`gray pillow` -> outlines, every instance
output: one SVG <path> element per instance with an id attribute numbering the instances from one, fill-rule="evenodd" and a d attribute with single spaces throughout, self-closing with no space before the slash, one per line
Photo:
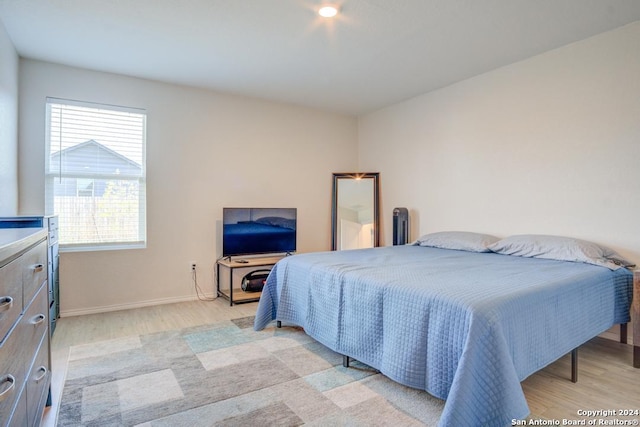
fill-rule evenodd
<path id="1" fill-rule="evenodd" d="M 499 254 L 577 262 L 587 263 L 606 267 L 613 270 L 623 267 L 631 267 L 635 265 L 607 247 L 588 241 L 562 236 L 536 235 L 514 235 L 501 240 L 489 246 L 490 250 Z"/>
<path id="2" fill-rule="evenodd" d="M 473 252 L 490 252 L 488 246 L 498 241 L 497 237 L 486 234 L 462 231 L 446 231 L 427 234 L 422 236 L 413 244 L 423 246 L 447 249 L 461 250 Z"/>

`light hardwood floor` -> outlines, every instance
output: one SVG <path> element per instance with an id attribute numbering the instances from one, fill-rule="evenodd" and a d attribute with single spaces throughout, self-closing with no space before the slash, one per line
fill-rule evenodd
<path id="1" fill-rule="evenodd" d="M 579 353 L 579 380 L 575 384 L 570 381 L 570 358 L 566 356 L 526 379 L 522 384 L 530 409 L 535 416 L 550 419 L 586 419 L 577 414 L 577 410 L 618 409 L 640 409 L 640 369 L 632 368 L 632 350 L 630 345 L 620 344 L 614 340 L 598 337 L 581 347 Z M 42 426 L 54 427 L 66 372 L 70 346 L 121 337 L 189 327 L 224 320 L 254 315 L 258 303 L 252 303 L 229 306 L 227 301 L 218 299 L 214 301 L 199 301 L 178 303 L 113 312 L 64 318 L 60 318 L 52 341 L 52 407 L 45 409 Z"/>
<path id="2" fill-rule="evenodd" d="M 219 298 L 212 301 L 196 301 L 162 305 L 96 314 L 60 318 L 52 338 L 52 406 L 45 409 L 42 427 L 54 427 L 67 369 L 69 350 L 71 346 L 123 337 L 184 328 L 231 319 L 255 315 L 257 303 L 238 304 L 230 307 L 228 301 Z"/>

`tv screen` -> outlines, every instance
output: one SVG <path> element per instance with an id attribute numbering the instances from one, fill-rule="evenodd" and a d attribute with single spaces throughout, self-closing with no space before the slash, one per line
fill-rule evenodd
<path id="1" fill-rule="evenodd" d="M 296 232 L 297 208 L 223 208 L 223 257 L 246 255 L 276 253 L 291 253 L 296 251 Z"/>

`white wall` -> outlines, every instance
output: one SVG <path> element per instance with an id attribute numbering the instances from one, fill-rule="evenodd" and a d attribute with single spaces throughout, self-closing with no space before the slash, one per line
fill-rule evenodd
<path id="1" fill-rule="evenodd" d="M 357 122 L 355 118 L 287 105 L 110 74 L 95 72 L 30 60 L 20 60 L 20 203 L 22 215 L 42 213 L 44 208 L 44 155 L 45 97 L 49 96 L 143 108 L 147 109 L 147 180 L 148 244 L 145 250 L 105 251 L 61 254 L 61 309 L 63 316 L 195 298 L 189 267 L 189 261 L 197 261 L 199 286 L 211 294 L 214 288 L 213 281 L 214 260 L 220 255 L 217 231 L 224 206 L 257 207 L 298 207 L 298 251 L 304 252 L 330 249 L 332 172 L 355 169 L 357 162 Z"/>
<path id="2" fill-rule="evenodd" d="M 12 216 L 17 214 L 18 210 L 18 125 L 18 56 L 12 43 L 1 21 L 0 24 L 0 216 Z"/>
<path id="3" fill-rule="evenodd" d="M 383 228 L 385 241 L 391 243 L 392 208 L 403 205 L 410 209 L 412 240 L 424 233 L 445 230 L 467 230 L 491 233 L 501 236 L 523 233 L 543 233 L 579 237 L 609 245 L 640 263 L 640 21 L 625 27 L 513 64 L 367 115 L 359 119 L 359 169 L 381 171 Z"/>

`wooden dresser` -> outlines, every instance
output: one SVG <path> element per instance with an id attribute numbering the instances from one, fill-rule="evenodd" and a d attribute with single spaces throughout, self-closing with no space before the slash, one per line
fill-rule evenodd
<path id="1" fill-rule="evenodd" d="M 50 333 L 52 337 L 55 330 L 57 320 L 59 317 L 59 267 L 58 232 L 58 216 L 53 215 L 39 216 L 22 216 L 0 217 L 0 229 L 9 228 L 43 228 L 48 229 L 48 244 L 49 248 L 48 259 L 48 276 L 47 278 L 49 290 L 49 309 Z"/>
<path id="2" fill-rule="evenodd" d="M 51 379 L 50 366 L 49 297 L 47 282 L 47 230 L 40 228 L 22 228 L 20 229 L 0 229 L 0 426 L 38 426 L 41 422 L 43 410 L 49 396 Z"/>

